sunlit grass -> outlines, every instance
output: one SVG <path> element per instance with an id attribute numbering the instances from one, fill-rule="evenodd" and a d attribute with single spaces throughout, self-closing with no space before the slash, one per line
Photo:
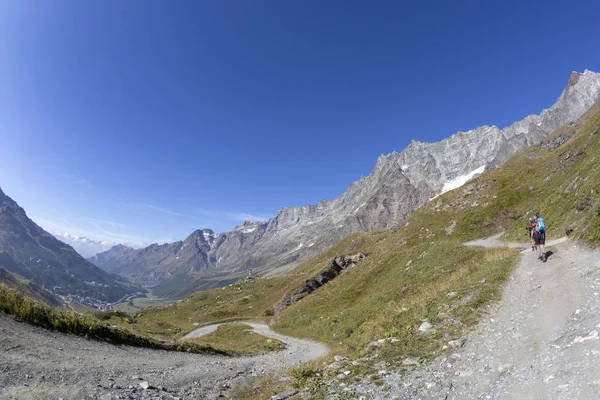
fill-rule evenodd
<path id="1" fill-rule="evenodd" d="M 219 326 L 217 330 L 201 337 L 186 340 L 195 344 L 204 345 L 223 350 L 233 353 L 247 355 L 259 354 L 279 350 L 285 348 L 285 344 L 278 340 L 263 336 L 252 331 L 252 328 L 246 324 L 232 322 L 234 323 L 225 323 Z"/>
<path id="2" fill-rule="evenodd" d="M 19 292 L 8 288 L 0 284 L 0 312 L 21 321 L 50 330 L 81 336 L 89 339 L 105 341 L 115 344 L 121 344 L 140 347 L 147 347 L 157 349 L 183 351 L 206 354 L 228 354 L 225 352 L 213 349 L 209 346 L 186 343 L 164 343 L 151 338 L 141 336 L 120 327 L 103 323 L 95 318 L 52 308 L 37 302 L 25 296 Z"/>

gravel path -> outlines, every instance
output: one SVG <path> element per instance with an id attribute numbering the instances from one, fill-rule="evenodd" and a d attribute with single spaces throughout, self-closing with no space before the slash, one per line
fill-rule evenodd
<path id="1" fill-rule="evenodd" d="M 524 249 L 521 261 L 504 289 L 502 301 L 494 304 L 475 330 L 466 336 L 463 344 L 432 362 L 416 367 L 404 375 L 382 371 L 384 389 L 364 382 L 332 389 L 331 393 L 352 392 L 352 398 L 389 399 L 503 399 L 566 399 L 594 400 L 600 397 L 600 252 L 587 249 L 569 240 L 561 239 L 547 243 L 552 253 L 546 263 L 540 262 L 526 244 L 498 242 L 496 236 L 468 244 L 489 247 L 506 245 Z M 285 351 L 260 356 L 232 358 L 158 351 L 105 344 L 67 335 L 53 333 L 0 316 L 0 398 L 12 399 L 87 398 L 94 399 L 135 398 L 216 398 L 229 388 L 236 379 L 280 369 L 327 354 L 327 347 L 318 343 L 283 336 L 273 332 L 264 324 L 249 324 L 258 333 L 284 341 L 289 345 Z M 152 387 L 141 389 L 144 382 Z"/>
<path id="2" fill-rule="evenodd" d="M 470 246 L 490 248 L 499 247 L 507 247 L 512 248 L 519 249 L 523 250 L 523 253 L 527 253 L 531 249 L 530 245 L 526 243 L 508 242 L 502 242 L 498 239 L 505 233 L 500 233 L 495 235 L 485 238 L 467 242 L 464 243 L 464 245 Z M 563 237 L 561 238 L 547 241 L 546 247 L 549 247 L 566 242 L 569 238 Z"/>
<path id="3" fill-rule="evenodd" d="M 218 327 L 222 325 L 220 322 L 219 324 L 215 324 L 201 327 L 201 328 L 196 329 L 187 334 L 181 338 L 185 340 L 189 339 L 198 338 L 213 332 L 217 330 Z"/>
<path id="4" fill-rule="evenodd" d="M 520 264 L 511 277 L 503 292 L 502 301 L 492 306 L 487 314 L 474 331 L 468 334 L 465 343 L 430 363 L 417 367 L 403 376 L 396 373 L 385 374 L 384 379 L 390 391 L 385 391 L 367 384 L 356 385 L 350 389 L 374 399 L 537 399 L 594 400 L 600 397 L 600 252 L 587 249 L 570 240 L 560 239 L 547 244 L 552 253 L 546 263 L 536 260 L 536 254 L 522 244 L 514 247 L 525 247 Z M 496 242 L 498 236 L 475 243 L 484 246 L 505 245 Z"/>
<path id="5" fill-rule="evenodd" d="M 329 350 L 324 344 L 288 337 L 271 332 L 267 326 L 262 324 L 250 324 L 258 333 L 279 339 L 287 344 L 287 348 L 278 352 L 249 357 L 223 357 L 161 351 L 113 345 L 89 340 L 74 336 L 50 332 L 0 316 L 0 399 L 111 399 L 122 398 L 145 399 L 164 399 L 183 398 L 214 399 L 226 392 L 235 381 L 249 375 L 260 375 L 270 371 L 281 370 L 326 355 Z M 146 382 L 150 387 L 143 390 Z"/>

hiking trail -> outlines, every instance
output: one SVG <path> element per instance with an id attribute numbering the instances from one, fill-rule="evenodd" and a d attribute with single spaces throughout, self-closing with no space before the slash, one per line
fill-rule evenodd
<path id="1" fill-rule="evenodd" d="M 466 335 L 464 345 L 403 375 L 391 373 L 384 380 L 393 390 L 386 392 L 371 388 L 366 392 L 376 399 L 540 399 L 591 400 L 600 398 L 600 252 L 587 249 L 580 244 L 564 238 L 547 242 L 546 249 L 552 252 L 546 263 L 539 262 L 528 244 L 498 242 L 501 234 L 465 244 L 487 247 L 506 246 L 523 249 L 521 259 L 505 287 L 500 301 L 490 306 L 489 310 L 474 330 Z"/>
<path id="2" fill-rule="evenodd" d="M 196 398 L 211 399 L 219 397 L 243 377 L 281 371 L 298 364 L 325 356 L 330 351 L 326 345 L 313 341 L 288 337 L 271 331 L 268 326 L 258 323 L 247 323 L 257 333 L 280 340 L 288 346 L 283 350 L 255 356 L 233 357 L 192 354 L 113 345 L 70 335 L 48 331 L 0 315 L 0 399 L 81 399 L 112 399 L 117 398 L 154 399 Z M 204 327 L 204 334 L 217 327 Z M 143 389 L 144 381 L 148 383 L 149 389 Z"/>

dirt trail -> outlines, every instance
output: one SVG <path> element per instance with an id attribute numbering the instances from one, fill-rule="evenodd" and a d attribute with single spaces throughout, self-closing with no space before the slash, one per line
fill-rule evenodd
<path id="1" fill-rule="evenodd" d="M 600 259 L 600 252 L 589 250 L 565 238 L 547 243 L 547 247 L 552 253 L 546 263 L 537 260 L 535 255 L 526 244 L 507 244 L 512 247 L 524 248 L 522 259 L 503 292 L 502 301 L 490 307 L 489 313 L 473 332 L 468 335 L 463 346 L 405 375 L 391 374 L 385 380 L 392 388 L 391 392 L 379 392 L 373 397 L 384 399 L 552 399 L 600 399 Z M 490 247 L 507 245 L 497 242 L 498 236 L 470 243 L 476 245 Z"/>
<path id="2" fill-rule="evenodd" d="M 525 253 L 531 249 L 530 245 L 526 243 L 514 242 L 503 242 L 498 239 L 505 233 L 500 233 L 495 235 L 485 238 L 467 242 L 464 243 L 464 245 L 470 246 L 491 248 L 498 247 L 507 247 L 511 248 L 520 249 Z M 561 238 L 547 241 L 546 247 L 549 247 L 566 242 L 568 240 L 565 236 Z"/>
<path id="3" fill-rule="evenodd" d="M 316 342 L 288 337 L 271 331 L 265 324 L 248 324 L 262 335 L 276 338 L 287 344 L 287 348 L 281 351 L 253 357 L 224 357 L 160 351 L 122 346 L 117 346 L 44 330 L 0 316 L 0 399 L 111 399 L 122 398 L 147 399 L 199 398 L 206 399 L 216 398 L 232 386 L 235 381 L 249 375 L 261 375 L 271 371 L 278 371 L 326 355 L 329 350 L 325 345 Z M 152 387 L 143 390 L 142 382 L 146 382 Z"/>
<path id="4" fill-rule="evenodd" d="M 217 330 L 218 327 L 222 325 L 220 322 L 219 324 L 215 324 L 201 327 L 190 332 L 182 337 L 184 340 L 196 338 L 206 335 L 213 332 Z"/>
<path id="5" fill-rule="evenodd" d="M 386 390 L 373 385 L 357 385 L 352 388 L 359 397 L 362 391 L 371 399 L 490 399 L 494 400 L 533 399 L 600 399 L 600 252 L 587 249 L 569 240 L 549 241 L 547 246 L 552 253 L 545 264 L 538 260 L 527 244 L 501 244 L 496 236 L 469 244 L 487 247 L 507 246 L 524 249 L 521 261 L 504 289 L 501 301 L 493 305 L 474 331 L 467 335 L 465 345 L 405 374 L 393 373 L 382 376 Z M 279 369 L 326 354 L 328 348 L 318 343 L 278 335 L 261 324 L 250 324 L 258 333 L 287 342 L 289 347 L 282 352 L 254 357 L 229 358 L 158 351 L 105 344 L 67 335 L 52 333 L 0 316 L 0 398 L 13 399 L 84 398 L 98 399 L 127 398 L 215 398 L 240 377 Z M 153 388 L 143 390 L 139 384 L 146 380 Z"/>
<path id="6" fill-rule="evenodd" d="M 263 323 L 239 322 L 249 326 L 256 333 L 266 337 L 276 339 L 286 344 L 286 349 L 280 352 L 273 353 L 271 369 L 287 366 L 290 362 L 289 357 L 301 360 L 294 363 L 307 361 L 325 356 L 329 353 L 329 349 L 325 344 L 310 340 L 304 339 L 300 339 L 280 334 L 271 330 L 269 326 Z M 215 331 L 221 324 L 214 324 L 199 328 L 185 335 L 182 339 L 188 339 L 197 338 Z"/>

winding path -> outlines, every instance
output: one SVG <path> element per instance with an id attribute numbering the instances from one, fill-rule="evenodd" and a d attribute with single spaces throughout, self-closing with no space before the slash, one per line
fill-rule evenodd
<path id="1" fill-rule="evenodd" d="M 121 398 L 160 399 L 190 398 L 215 399 L 236 382 L 247 375 L 262 375 L 269 372 L 281 371 L 298 364 L 325 356 L 330 351 L 324 344 L 277 334 L 264 324 L 248 323 L 256 332 L 285 342 L 287 346 L 284 350 L 257 356 L 237 357 L 210 356 L 153 350 L 123 346 L 117 346 L 44 330 L 0 316 L 0 399 L 38 399 L 59 398 L 114 399 L 118 394 Z M 204 327 L 191 333 L 201 333 L 217 327 Z M 150 389 L 143 389 L 144 382 L 148 383 Z"/>
<path id="2" fill-rule="evenodd" d="M 486 247 L 508 246 L 523 249 L 521 261 L 504 289 L 501 301 L 491 306 L 489 311 L 473 332 L 467 335 L 464 345 L 439 358 L 404 375 L 393 373 L 386 377 L 386 382 L 391 388 L 391 392 L 379 392 L 373 397 L 379 399 L 486 399 L 496 400 L 533 399 L 600 400 L 600 253 L 565 238 L 546 242 L 552 253 L 546 263 L 537 260 L 536 255 L 527 244 L 497 242 L 500 235 L 489 238 L 475 241 L 468 244 Z"/>

